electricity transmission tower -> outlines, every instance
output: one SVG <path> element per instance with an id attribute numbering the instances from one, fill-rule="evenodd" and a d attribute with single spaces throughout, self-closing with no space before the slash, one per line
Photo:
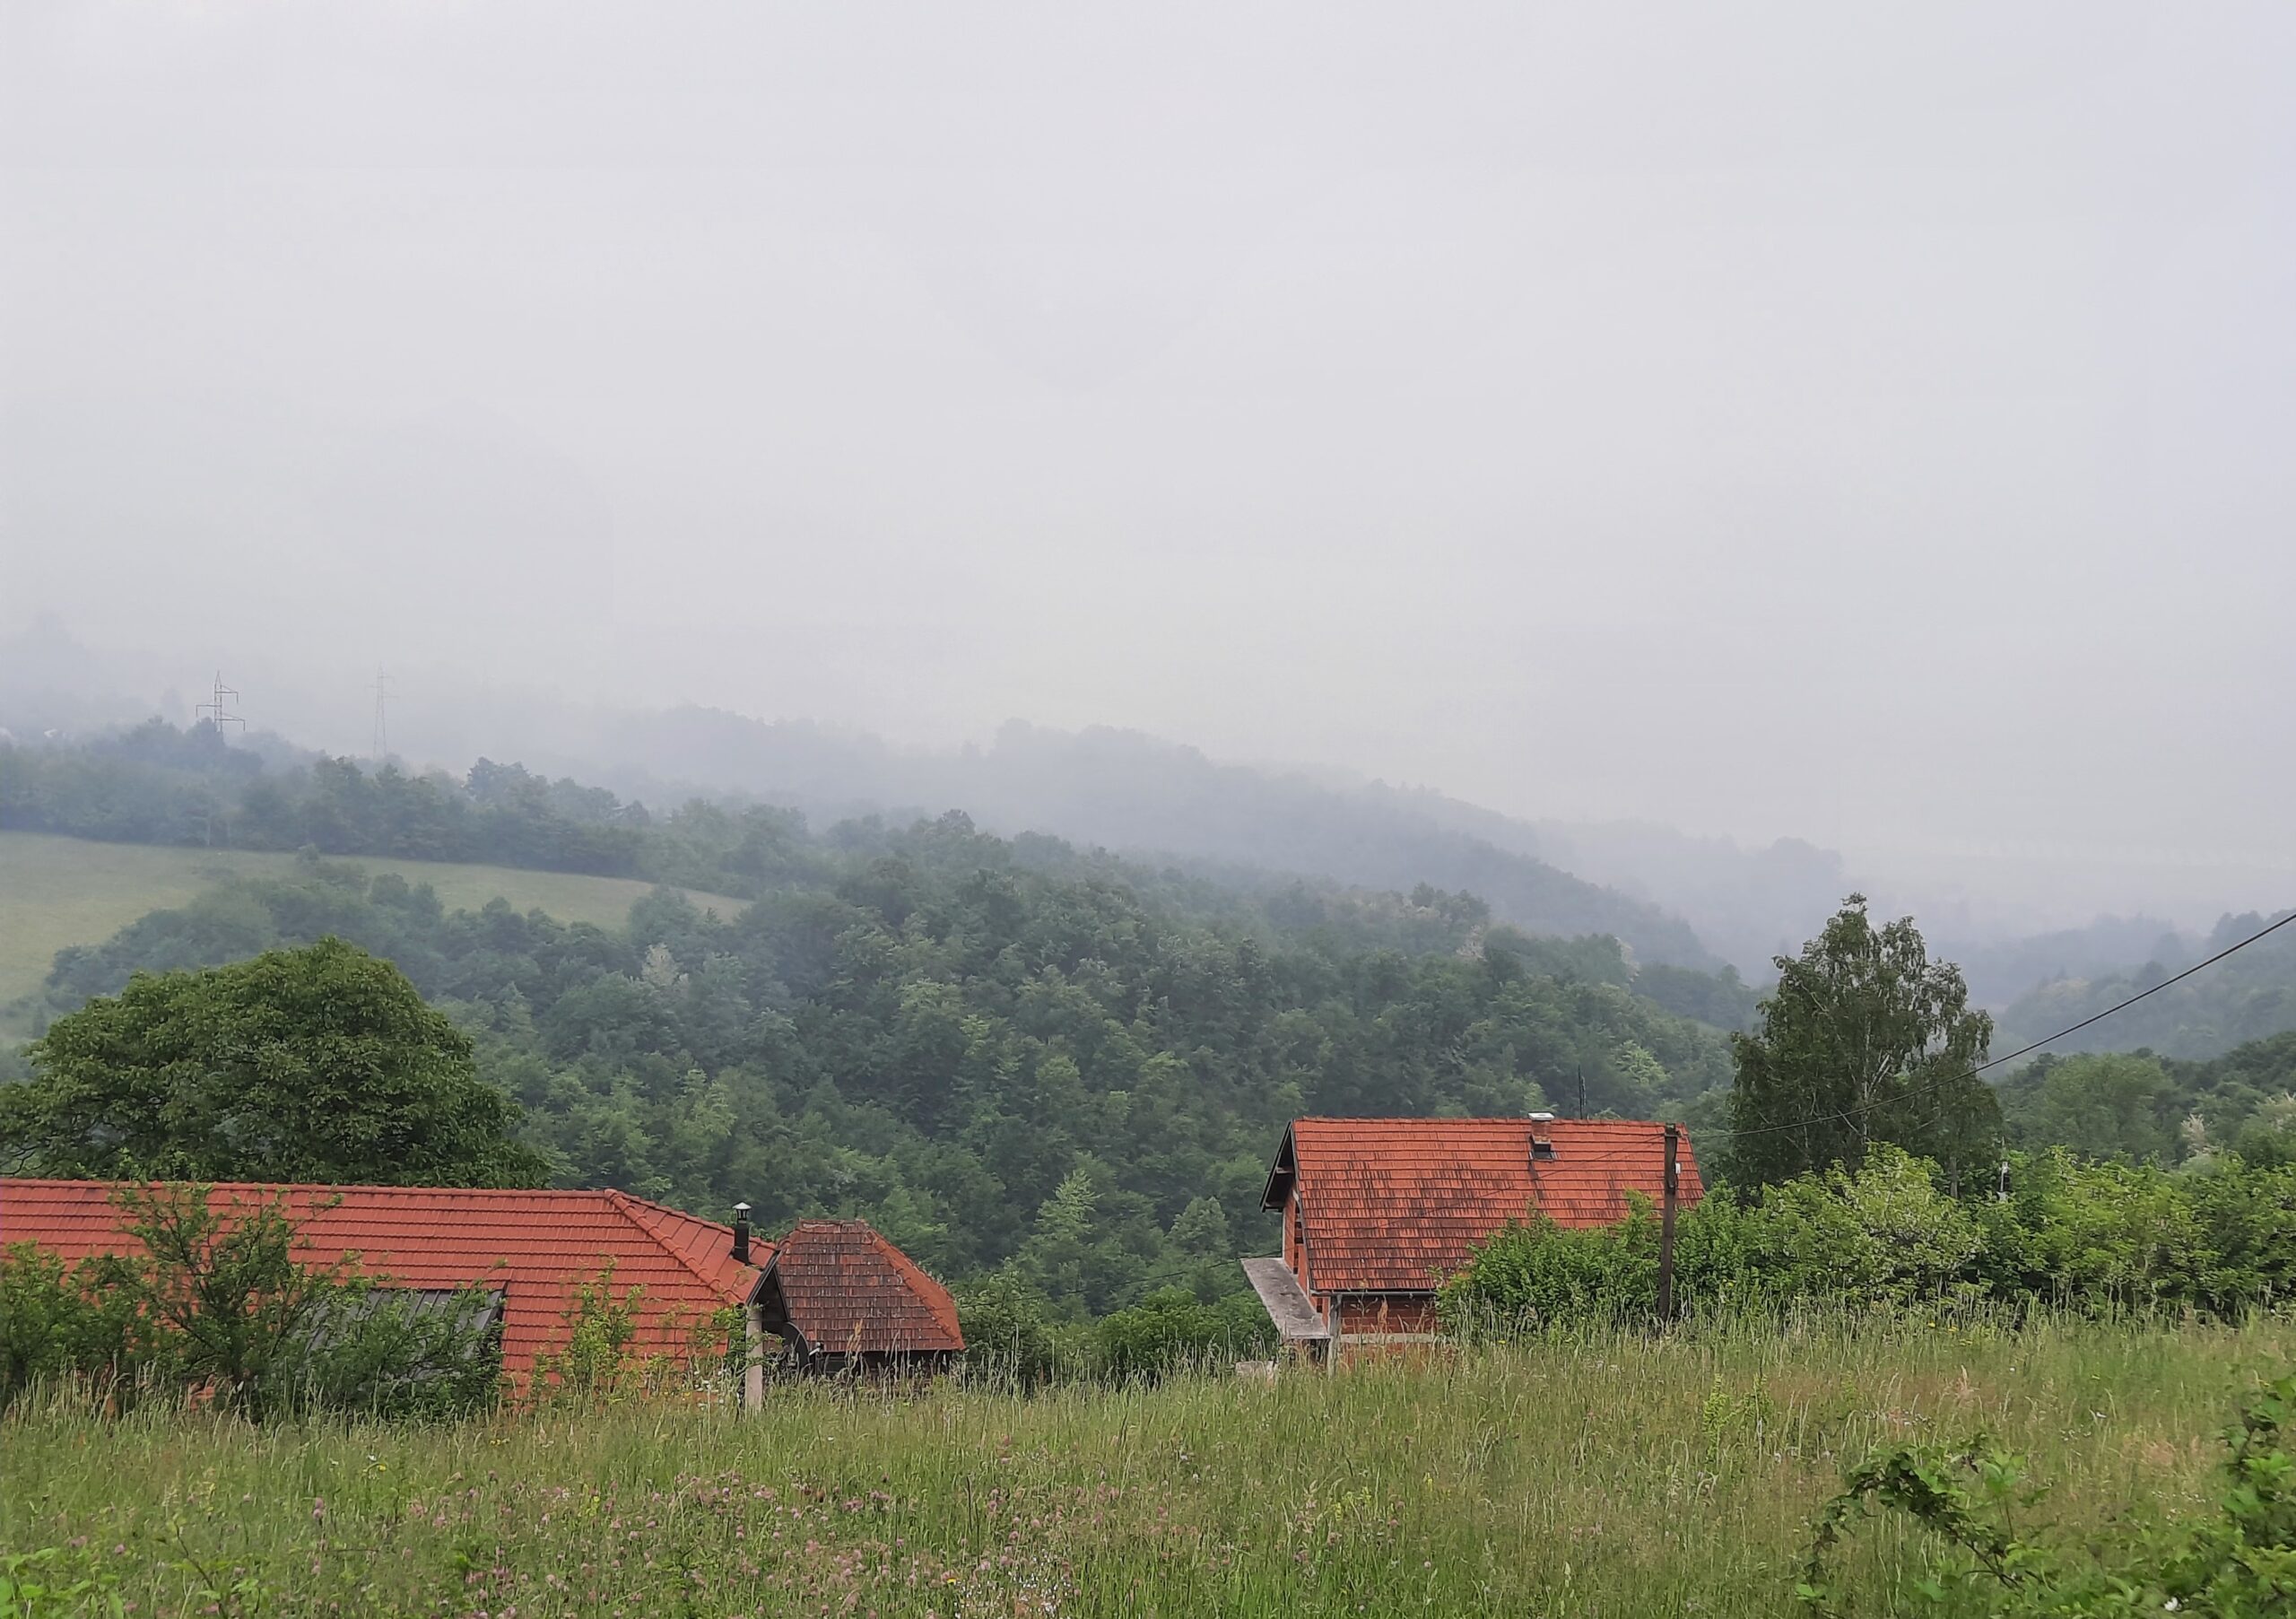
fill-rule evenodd
<path id="1" fill-rule="evenodd" d="M 219 670 L 215 675 L 212 692 L 211 701 L 196 705 L 196 716 L 205 717 L 219 733 L 227 725 L 239 726 L 244 733 L 245 722 L 244 718 L 230 709 L 229 701 L 241 697 L 239 691 L 223 684 Z"/>

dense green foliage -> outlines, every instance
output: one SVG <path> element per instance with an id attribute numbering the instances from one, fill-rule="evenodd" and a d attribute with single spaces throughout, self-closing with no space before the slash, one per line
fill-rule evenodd
<path id="1" fill-rule="evenodd" d="M 2147 1051 L 2040 1057 L 2001 1082 L 1998 1092 L 2011 1138 L 2030 1149 L 2061 1144 L 2086 1155 L 2130 1161 L 2202 1163 L 2230 1149 L 2252 1162 L 2275 1162 L 2296 1137 L 2296 1031 L 2246 1044 L 2206 1062 L 2162 1059 Z"/>
<path id="2" fill-rule="evenodd" d="M 979 805 L 1008 826 L 1077 828 L 1090 843 L 1162 852 L 1157 857 L 1199 866 L 1222 886 L 1268 887 L 1272 873 L 1303 874 L 1309 881 L 1407 890 L 1424 883 L 1477 893 L 1500 918 L 1546 936 L 1613 935 L 1644 959 L 1700 968 L 1719 965 L 1679 918 L 1518 852 L 1306 782 L 1208 763 L 1194 753 L 1108 733 L 1070 739 L 1008 732 L 991 763 L 978 755 L 886 774 L 892 754 L 803 727 L 779 727 L 685 709 L 624 740 L 642 752 L 696 725 L 675 779 L 746 780 L 769 799 L 736 806 L 695 799 L 665 814 L 600 788 L 482 759 L 462 778 L 300 753 L 268 738 L 262 750 L 229 745 L 207 725 L 183 731 L 156 719 L 120 734 L 39 744 L 0 743 L 0 828 L 132 842 L 474 862 L 646 879 L 750 899 L 837 864 L 837 849 L 809 837 L 791 802 L 850 818 L 854 806 Z"/>
<path id="3" fill-rule="evenodd" d="M 477 1297 L 442 1303 L 381 1286 L 347 1262 L 313 1266 L 298 1256 L 296 1226 L 275 1204 L 236 1201 L 227 1215 L 213 1208 L 205 1188 L 180 1184 L 118 1189 L 122 1226 L 141 1249 L 132 1257 L 101 1255 L 70 1266 L 29 1243 L 0 1250 L 0 1408 L 46 1385 L 74 1383 L 115 1411 L 151 1398 L 179 1400 L 188 1396 L 257 1419 L 331 1411 L 388 1418 L 467 1415 L 492 1403 L 500 1384 L 500 1351 Z"/>
<path id="4" fill-rule="evenodd" d="M 902 820 L 946 806 L 962 806 L 986 827 L 1035 830 L 1085 844 L 1153 853 L 1157 858 L 1222 870 L 1295 873 L 1357 887 L 1408 890 L 1422 883 L 1477 893 L 1500 920 L 1546 936 L 1612 935 L 1627 944 L 1639 960 L 1709 968 L 1720 964 L 1684 921 L 1648 901 L 1560 869 L 1526 823 L 1473 811 L 1455 821 L 1433 796 L 1315 780 L 1300 774 L 1213 761 L 1196 749 L 1107 727 L 1066 733 L 1010 722 L 985 746 L 941 754 L 903 752 L 866 736 L 797 722 L 767 722 L 688 705 L 589 733 L 586 754 L 634 771 L 633 789 L 654 780 L 711 783 L 834 821 L 869 808 Z"/>
<path id="5" fill-rule="evenodd" d="M 552 1154 L 564 1180 L 614 1186 L 708 1213 L 747 1200 L 766 1229 L 817 1213 L 865 1216 L 937 1274 L 961 1282 L 1009 1266 L 1051 1301 L 1055 1319 L 1097 1316 L 1174 1286 L 1211 1305 L 1241 1286 L 1232 1258 L 1269 1243 L 1256 1202 L 1283 1124 L 1306 1112 L 1518 1113 L 1551 1101 L 1575 1105 L 1582 1074 L 1588 1108 L 1644 1117 L 1677 1110 L 1727 1077 L 1721 1035 L 1637 996 L 1633 971 L 1610 940 L 1547 941 L 1495 927 L 1465 895 L 1344 896 L 1287 884 L 1256 897 L 1084 857 L 1049 840 L 997 840 L 952 816 L 899 832 L 861 824 L 807 841 L 825 875 L 796 877 L 737 918 L 716 917 L 666 892 L 636 906 L 627 931 L 568 926 L 502 906 L 448 914 L 427 889 L 315 861 L 292 880 L 246 880 L 140 921 L 103 946 L 59 954 L 49 991 L 57 1006 L 117 990 L 137 967 L 187 967 L 335 935 L 391 961 L 474 1038 L 481 1073 L 524 1104 L 524 1138 Z"/>
<path id="6" fill-rule="evenodd" d="M 2061 1053 L 2147 1049 L 2174 1058 L 2205 1060 L 2234 1047 L 2296 1030 L 2296 925 L 2258 941 L 2192 978 L 2169 987 L 2057 1045 Z M 2058 978 L 2029 989 L 2005 1010 L 2000 1019 L 2005 1037 L 2020 1045 L 2065 1028 L 2165 981 L 2195 961 L 2205 960 L 2257 933 L 2288 912 L 2250 913 L 2226 917 L 2187 959 L 2161 956 L 2124 971 Z"/>
<path id="7" fill-rule="evenodd" d="M 500 1091 L 479 1079 L 469 1038 L 424 1001 L 402 971 L 330 936 L 302 949 L 276 950 L 224 967 L 140 977 L 56 1021 L 30 1053 L 34 1079 L 0 1090 L 0 1160 L 16 1172 L 69 1177 L 511 1187 L 540 1185 L 549 1167 L 543 1156 L 510 1139 L 517 1110 Z"/>
<path id="8" fill-rule="evenodd" d="M 1675 1287 L 1679 1307 L 1691 1313 L 1769 1312 L 1809 1304 L 1935 1311 L 1976 1307 L 2023 1312 L 2039 1307 L 2104 1314 L 2133 1309 L 2187 1310 L 2230 1317 L 2296 1300 L 2296 1164 L 2224 1159 L 2204 1171 L 2174 1173 L 2154 1166 L 2085 1161 L 2061 1148 L 2010 1161 L 2010 1196 L 1952 1196 L 1933 1164 L 1880 1145 L 1855 1170 L 1839 1166 L 1738 1195 L 1718 1191 L 1678 1215 Z M 1490 1240 L 1440 1295 L 1446 1319 L 1460 1329 L 1513 1331 L 1583 1318 L 1648 1320 L 1656 1310 L 1659 1223 L 1646 1206 L 1617 1227 L 1563 1230 L 1546 1221 L 1508 1228 Z"/>
<path id="9" fill-rule="evenodd" d="M 1963 1554 L 1966 1562 L 1919 1583 L 1921 1593 L 1934 1604 L 1970 1597 L 1987 1619 L 2101 1619 L 2139 1612 L 2204 1615 L 2213 1619 L 2270 1619 L 2296 1611 L 2296 1377 L 2284 1377 L 2251 1397 L 2234 1429 L 2215 1484 L 2215 1514 L 2146 1535 L 2122 1534 L 2096 1550 L 2035 1536 L 2031 1510 L 2048 1493 L 2027 1485 L 2024 1458 L 1982 1436 L 1952 1449 L 1934 1442 L 1891 1445 L 1850 1471 L 1844 1490 L 1820 1517 L 1797 1594 L 1811 1611 L 1835 1619 L 1848 1614 L 1829 1576 L 1848 1528 L 1875 1507 L 1905 1514 Z"/>
<path id="10" fill-rule="evenodd" d="M 1760 1004 L 1758 1029 L 1731 1037 L 1737 1069 L 1731 1096 L 1729 1165 L 1734 1177 L 1759 1184 L 1863 1157 L 1874 1143 L 1891 1143 L 1918 1153 L 1975 1162 L 1990 1151 L 1997 1135 L 1997 1106 L 1978 1073 L 1992 1029 L 1988 1015 L 1970 1010 L 1959 969 L 1930 959 L 1910 918 L 1874 928 L 1862 895 L 1853 895 L 1797 958 L 1778 957 L 1780 982 Z"/>
<path id="11" fill-rule="evenodd" d="M 655 878 L 746 895 L 777 876 L 797 839 L 796 816 L 765 808 L 735 816 L 698 804 L 660 825 L 644 806 L 569 780 L 548 781 L 517 766 L 481 760 L 460 782 L 441 773 L 411 775 L 388 763 L 368 772 L 352 760 L 317 756 L 273 770 L 257 753 L 228 744 L 209 725 L 181 731 L 156 718 L 119 736 L 65 746 L 0 743 L 0 829 L 43 831 L 113 841 L 382 856 Z"/>
<path id="12" fill-rule="evenodd" d="M 1222 1259 L 1197 1276 L 1196 1287 L 1168 1285 L 1092 1324 L 1067 1323 L 1052 1319 L 1039 1293 L 1012 1271 L 1002 1272 L 967 1290 L 959 1300 L 968 1379 L 998 1387 L 1036 1388 L 1057 1382 L 1152 1380 L 1183 1371 L 1225 1369 L 1235 1362 L 1271 1355 L 1277 1346 L 1275 1331 L 1262 1304 L 1248 1291 L 1229 1291 L 1232 1261 Z"/>

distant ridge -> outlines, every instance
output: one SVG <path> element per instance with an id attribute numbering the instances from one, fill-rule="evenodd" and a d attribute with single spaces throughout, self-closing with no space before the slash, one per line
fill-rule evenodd
<path id="1" fill-rule="evenodd" d="M 1710 970 L 1721 963 L 1688 923 L 1656 904 L 1577 877 L 1533 855 L 1443 823 L 1413 796 L 1378 786 L 1339 788 L 1300 774 L 1215 762 L 1196 748 L 1110 727 L 1068 733 L 1013 721 L 987 747 L 941 754 L 901 753 L 873 736 L 801 723 L 763 721 L 691 705 L 655 715 L 616 718 L 598 727 L 586 773 L 660 802 L 663 788 L 740 792 L 796 808 L 819 820 L 875 813 L 895 819 L 961 806 L 987 831 L 1043 832 L 1137 856 L 1248 866 L 1380 889 L 1467 889 L 1488 901 L 1496 918 L 1536 934 L 1615 936 L 1641 960 Z"/>

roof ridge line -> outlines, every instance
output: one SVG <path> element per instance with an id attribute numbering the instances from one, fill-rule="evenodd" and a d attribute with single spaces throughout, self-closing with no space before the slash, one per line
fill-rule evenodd
<path id="1" fill-rule="evenodd" d="M 204 1179 L 199 1177 L 134 1179 L 0 1175 L 0 1184 L 21 1187 L 49 1187 L 110 1189 L 171 1185 L 199 1186 L 213 1192 L 248 1190 L 284 1193 L 416 1195 L 500 1197 L 601 1197 L 616 1193 L 616 1188 L 510 1188 L 317 1181 L 257 1181 Z"/>
<path id="2" fill-rule="evenodd" d="M 900 1286 L 908 1301 L 938 1329 L 950 1335 L 961 1345 L 964 1336 L 954 1296 L 950 1290 L 865 1217 L 849 1219 L 818 1219 L 798 1221 L 783 1244 L 777 1246 L 773 1265 L 778 1267 L 798 1232 L 809 1225 L 841 1236 L 858 1234 Z"/>
<path id="3" fill-rule="evenodd" d="M 1291 1123 L 1327 1123 L 1349 1125 L 1396 1124 L 1446 1126 L 1490 1125 L 1525 1126 L 1540 1123 L 1578 1126 L 1589 1125 L 1662 1127 L 1666 1120 L 1656 1119 L 1558 1115 L 1548 1119 L 1535 1119 L 1530 1115 L 1479 1115 L 1467 1117 L 1385 1114 L 1381 1115 L 1305 1115 L 1295 1118 Z"/>
<path id="4" fill-rule="evenodd" d="M 887 1259 L 902 1284 L 938 1327 L 952 1331 L 961 1340 L 961 1327 L 952 1293 L 873 1225 L 864 1220 L 857 1223 Z M 950 1319 L 945 1320 L 932 1297 L 918 1284 L 919 1280 L 928 1284 L 948 1301 Z"/>
<path id="5" fill-rule="evenodd" d="M 660 1213 L 700 1221 L 702 1217 L 691 1215 L 613 1188 L 606 1188 L 607 1196 L 620 1213 L 674 1261 L 683 1266 L 714 1293 L 721 1293 L 720 1280 L 700 1268 L 681 1249 L 669 1242 L 632 1212 L 633 1206 L 651 1209 Z M 713 1226 L 718 1223 L 700 1221 Z"/>

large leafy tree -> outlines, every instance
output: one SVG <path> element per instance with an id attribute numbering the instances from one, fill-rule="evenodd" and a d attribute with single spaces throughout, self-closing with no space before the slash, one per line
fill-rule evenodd
<path id="1" fill-rule="evenodd" d="M 2178 1154 L 2179 1127 L 2186 1117 L 2175 1083 L 2157 1058 L 2149 1054 L 2094 1053 L 2056 1061 L 2045 1057 L 2018 1080 L 2014 1094 L 2004 1093 L 2013 1131 L 2031 1146 L 2064 1145 L 2090 1157 L 2172 1162 Z"/>
<path id="2" fill-rule="evenodd" d="M 279 950 L 215 970 L 136 976 L 118 996 L 99 998 L 57 1022 L 30 1051 L 34 1079 L 0 1091 L 0 1157 L 20 1171 L 65 1176 L 342 1183 L 517 1186 L 542 1185 L 546 1161 L 511 1138 L 517 1104 L 477 1075 L 471 1042 L 391 964 L 331 936 L 302 949 Z"/>
<path id="3" fill-rule="evenodd" d="M 1731 1101 L 1732 1167 L 1744 1179 L 1767 1184 L 1838 1162 L 1858 1163 L 1874 1142 L 1886 1142 L 1943 1162 L 1976 1162 L 1997 1139 L 1999 1110 L 1991 1088 L 1971 1071 L 1984 1060 L 1993 1028 L 1989 1015 L 1969 1008 L 1962 974 L 1953 963 L 1931 961 L 1910 918 L 1874 927 L 1864 896 L 1854 893 L 1798 958 L 1777 957 L 1780 983 L 1761 1005 L 1759 1029 L 1732 1036 L 1736 1069 Z"/>

